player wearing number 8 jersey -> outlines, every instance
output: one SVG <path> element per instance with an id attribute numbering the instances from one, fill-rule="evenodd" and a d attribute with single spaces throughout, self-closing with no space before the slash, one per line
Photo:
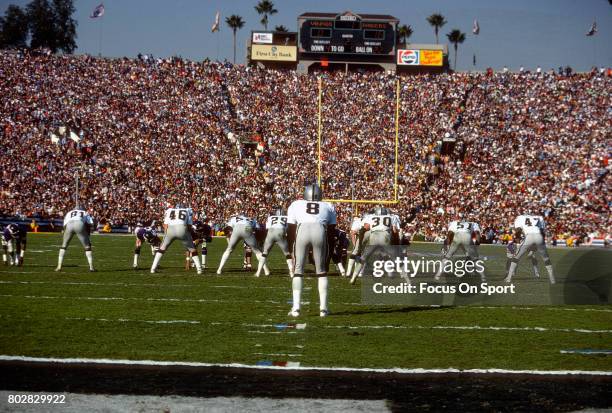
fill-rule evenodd
<path id="1" fill-rule="evenodd" d="M 93 227 L 94 223 L 93 219 L 88 212 L 78 207 L 68 212 L 64 219 L 64 232 L 62 245 L 59 251 L 58 264 L 55 271 L 61 271 L 65 253 L 70 242 L 75 235 L 78 237 L 85 250 L 86 258 L 91 272 L 95 271 L 93 264 L 93 257 L 91 249 L 91 244 L 89 236 Z"/>
<path id="2" fill-rule="evenodd" d="M 199 257 L 197 256 L 190 229 L 193 224 L 193 212 L 191 208 L 184 207 L 178 204 L 176 207 L 167 209 L 165 213 L 163 225 L 165 233 L 164 238 L 160 247 L 156 253 L 150 271 L 151 273 L 155 273 L 160 262 L 161 258 L 169 246 L 176 240 L 180 240 L 189 252 L 196 268 L 198 276 L 202 273 Z"/>
<path id="3" fill-rule="evenodd" d="M 266 228 L 267 232 L 262 253 L 262 259 L 259 260 L 259 264 L 256 276 L 259 276 L 266 262 L 268 254 L 275 243 L 280 247 L 286 259 L 290 275 L 293 276 L 293 265 L 286 238 L 287 226 L 287 214 L 280 208 L 273 210 L 273 214 L 269 216 L 266 222 Z"/>
<path id="4" fill-rule="evenodd" d="M 293 297 L 293 305 L 289 315 L 295 317 L 300 316 L 301 294 L 303 286 L 304 266 L 311 247 L 312 249 L 318 283 L 318 287 L 320 299 L 320 316 L 325 317 L 328 313 L 327 303 L 328 281 L 327 275 L 330 256 L 329 248 L 333 245 L 335 235 L 336 213 L 332 205 L 322 201 L 322 191 L 317 184 L 306 185 L 303 200 L 294 201 L 288 209 L 288 234 L 289 248 L 293 251 L 294 261 L 294 276 L 292 281 Z"/>
<path id="5" fill-rule="evenodd" d="M 523 238 L 514 255 L 510 260 L 510 267 L 505 281 L 510 282 L 515 273 L 519 261 L 524 254 L 530 251 L 537 250 L 543 259 L 549 278 L 551 284 L 555 283 L 552 264 L 546 248 L 544 235 L 545 231 L 545 222 L 543 216 L 527 215 L 522 215 L 517 217 L 514 223 L 515 233 L 515 239 Z"/>
<path id="6" fill-rule="evenodd" d="M 478 224 L 474 222 L 462 220 L 455 220 L 449 223 L 447 237 L 445 241 L 446 251 L 445 251 L 439 268 L 435 276 L 435 280 L 439 280 L 445 267 L 457 250 L 461 249 L 466 252 L 471 260 L 477 260 L 479 256 L 477 249 L 480 238 L 480 228 Z M 483 281 L 486 279 L 483 271 L 477 271 Z"/>

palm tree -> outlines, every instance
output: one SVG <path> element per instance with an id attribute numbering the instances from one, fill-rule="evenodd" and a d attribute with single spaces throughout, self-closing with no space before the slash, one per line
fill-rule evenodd
<path id="1" fill-rule="evenodd" d="M 427 19 L 430 25 L 434 27 L 434 29 L 436 40 L 436 44 L 440 43 L 439 42 L 438 39 L 438 35 L 439 29 L 445 25 L 447 23 L 443 15 L 442 15 L 438 13 L 433 13 L 435 14 L 430 15 Z"/>
<path id="2" fill-rule="evenodd" d="M 288 32 L 288 29 L 283 25 L 279 25 L 275 27 L 275 31 L 277 32 L 286 33 Z"/>
<path id="3" fill-rule="evenodd" d="M 236 37 L 237 31 L 243 27 L 245 23 L 241 16 L 237 15 L 232 15 L 226 18 L 226 24 L 232 29 L 233 33 L 233 63 L 236 64 Z"/>
<path id="4" fill-rule="evenodd" d="M 268 16 L 271 15 L 276 14 L 277 12 L 272 1 L 268 0 L 261 0 L 255 7 L 258 14 L 263 15 L 261 22 L 265 29 L 267 31 L 268 20 Z"/>
<path id="5" fill-rule="evenodd" d="M 457 58 L 457 54 L 458 44 L 463 43 L 466 37 L 465 34 L 458 29 L 454 29 L 446 35 L 448 39 L 454 46 L 455 53 L 454 64 L 454 70 L 456 71 Z"/>
<path id="6" fill-rule="evenodd" d="M 401 25 L 398 30 L 398 34 L 400 39 L 400 43 L 404 43 L 404 45 L 409 37 L 413 34 L 413 30 L 411 26 L 409 25 Z"/>

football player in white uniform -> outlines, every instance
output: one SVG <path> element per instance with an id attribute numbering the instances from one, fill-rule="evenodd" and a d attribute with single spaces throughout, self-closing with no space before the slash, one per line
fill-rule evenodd
<path id="1" fill-rule="evenodd" d="M 74 235 L 78 237 L 85 250 L 86 258 L 91 272 L 95 271 L 93 264 L 93 255 L 91 249 L 90 234 L 94 225 L 94 221 L 90 214 L 78 206 L 76 208 L 68 212 L 65 216 L 63 226 L 64 226 L 63 243 L 59 250 L 58 263 L 55 271 L 61 271 L 64 257 L 67 248 Z"/>
<path id="2" fill-rule="evenodd" d="M 300 315 L 301 299 L 301 294 L 303 286 L 304 267 L 311 247 L 312 249 L 318 283 L 320 302 L 320 317 L 326 317 L 329 313 L 327 304 L 328 284 L 327 272 L 331 256 L 329 251 L 335 237 L 336 213 L 332 205 L 322 201 L 322 190 L 317 184 L 308 184 L 304 192 L 304 199 L 295 201 L 290 206 L 288 210 L 288 235 L 289 247 L 293 251 L 294 263 L 294 276 L 292 281 L 293 299 L 293 305 L 289 315 L 296 318 Z"/>
<path id="3" fill-rule="evenodd" d="M 201 264 L 195 248 L 191 233 L 191 227 L 193 224 L 193 213 L 192 209 L 178 204 L 176 207 L 167 209 L 164 216 L 163 226 L 165 233 L 162 243 L 155 255 L 150 271 L 151 273 L 155 273 L 162 257 L 168 247 L 172 244 L 174 240 L 180 240 L 189 252 L 194 263 L 198 275 L 202 274 Z"/>
<path id="4" fill-rule="evenodd" d="M 242 239 L 256 254 L 258 261 L 262 261 L 263 259 L 261 250 L 258 248 L 255 233 L 257 226 L 257 222 L 243 215 L 232 216 L 226 225 L 225 232 L 228 239 L 228 246 L 222 256 L 217 272 L 218 276 L 222 273 L 222 270 L 232 252 Z M 269 275 L 270 271 L 264 262 L 263 268 L 265 275 Z"/>
<path id="5" fill-rule="evenodd" d="M 285 256 L 290 276 L 293 276 L 293 266 L 292 257 L 289 251 L 286 235 L 287 231 L 287 215 L 282 208 L 276 208 L 266 221 L 266 228 L 267 232 L 262 253 L 262 259 L 259 260 L 259 265 L 256 275 L 258 278 L 266 262 L 269 253 L 275 243 L 279 246 Z"/>
<path id="6" fill-rule="evenodd" d="M 465 220 L 459 219 L 449 223 L 447 235 L 445 242 L 446 249 L 440 266 L 435 276 L 435 280 L 439 280 L 445 266 L 453 255 L 460 249 L 466 253 L 471 260 L 477 260 L 479 256 L 478 254 L 477 247 L 480 243 L 480 228 L 477 223 Z M 477 271 L 481 278 L 481 281 L 485 281 L 485 275 L 483 271 Z"/>
<path id="7" fill-rule="evenodd" d="M 522 256 L 528 252 L 536 250 L 543 259 L 549 278 L 551 284 L 555 284 L 555 279 L 552 265 L 545 243 L 545 222 L 543 216 L 529 215 L 519 215 L 514 222 L 515 234 L 515 239 L 522 239 L 514 255 L 510 260 L 510 266 L 505 281 L 510 283 L 515 273 L 518 263 Z"/>
<path id="8" fill-rule="evenodd" d="M 401 224 L 398 215 L 392 214 L 386 207 L 378 206 L 374 208 L 373 213 L 364 217 L 363 224 L 363 230 L 370 234 L 364 241 L 363 245 L 360 249 L 359 256 L 363 250 L 364 246 L 378 246 L 399 245 L 399 236 Z M 365 267 L 361 266 L 361 268 L 355 270 L 349 282 L 353 284 L 363 271 Z M 367 260 L 368 256 L 362 258 L 363 261 Z"/>

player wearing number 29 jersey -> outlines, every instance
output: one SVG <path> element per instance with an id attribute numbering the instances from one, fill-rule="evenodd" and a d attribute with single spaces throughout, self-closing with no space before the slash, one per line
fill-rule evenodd
<path id="1" fill-rule="evenodd" d="M 270 251 L 275 243 L 280 247 L 285 256 L 289 271 L 290 276 L 293 276 L 293 267 L 292 258 L 288 248 L 287 238 L 286 237 L 288 217 L 283 209 L 277 207 L 268 218 L 266 222 L 266 231 L 267 231 L 262 253 L 262 258 L 259 262 L 259 266 L 256 275 L 259 276 L 264 266 Z"/>
<path id="2" fill-rule="evenodd" d="M 544 238 L 545 228 L 545 222 L 543 216 L 529 215 L 519 215 L 514 222 L 515 234 L 515 239 L 522 239 L 513 257 L 510 258 L 510 267 L 505 281 L 510 282 L 515 273 L 519 261 L 524 254 L 530 251 L 537 250 L 539 254 L 543 259 L 549 278 L 551 284 L 555 283 L 552 264 L 547 251 Z"/>
<path id="3" fill-rule="evenodd" d="M 174 208 L 167 209 L 165 213 L 163 225 L 165 232 L 164 238 L 160 247 L 156 252 L 150 272 L 155 274 L 161 258 L 169 246 L 176 240 L 180 240 L 183 244 L 190 254 L 196 268 L 198 274 L 202 273 L 199 257 L 194 253 L 196 252 L 192 237 L 190 228 L 193 223 L 193 213 L 192 209 L 179 205 Z"/>
<path id="4" fill-rule="evenodd" d="M 93 265 L 93 257 L 91 249 L 91 244 L 89 236 L 93 227 L 94 223 L 93 219 L 88 212 L 82 209 L 77 206 L 77 207 L 66 214 L 64 220 L 64 229 L 63 242 L 59 252 L 58 265 L 55 271 L 61 271 L 64 255 L 71 240 L 76 234 L 84 248 L 90 271 L 95 271 Z"/>
<path id="5" fill-rule="evenodd" d="M 303 283 L 304 267 L 310 248 L 312 248 L 318 282 L 318 286 L 320 298 L 320 314 L 323 318 L 328 314 L 327 303 L 327 296 L 328 282 L 327 275 L 330 256 L 329 248 L 333 245 L 333 240 L 335 236 L 336 213 L 332 205 L 322 201 L 322 191 L 317 184 L 306 185 L 303 200 L 294 201 L 289 207 L 287 216 L 288 220 L 288 235 L 289 247 L 293 251 L 294 263 L 294 275 L 292 283 L 293 289 L 293 308 L 288 314 L 295 317 L 299 316 L 301 301 L 301 294 Z"/>

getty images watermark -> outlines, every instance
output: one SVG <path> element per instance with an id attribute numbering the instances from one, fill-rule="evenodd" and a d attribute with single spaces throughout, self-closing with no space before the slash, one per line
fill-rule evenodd
<path id="1" fill-rule="evenodd" d="M 367 247 L 363 254 L 362 275 L 359 279 L 363 304 L 416 305 L 432 306 L 445 305 L 523 305 L 610 304 L 612 295 L 612 250 L 568 250 L 552 255 L 556 281 L 553 285 L 546 275 L 539 277 L 545 271 L 540 261 L 540 272 L 533 268 L 531 257 L 521 260 L 516 273 L 511 282 L 504 282 L 508 271 L 505 249 L 499 246 L 480 247 L 480 257 L 455 256 L 446 261 L 440 252 L 432 252 L 430 246 L 413 245 L 408 248 L 403 246 L 383 246 Z"/>
<path id="2" fill-rule="evenodd" d="M 371 274 L 374 279 L 396 275 L 408 281 L 390 285 L 381 281 L 375 282 L 372 286 L 373 293 L 378 294 L 432 294 L 479 293 L 488 295 L 499 294 L 512 294 L 516 293 L 514 284 L 506 285 L 489 285 L 485 280 L 485 263 L 482 259 L 452 260 L 446 260 L 421 257 L 416 259 L 398 256 L 393 259 L 370 259 L 372 268 Z M 478 286 L 467 282 L 461 282 L 455 285 L 422 282 L 414 283 L 409 280 L 419 275 L 434 274 L 434 278 L 451 275 L 459 279 L 469 274 L 475 274 L 481 281 Z"/>

